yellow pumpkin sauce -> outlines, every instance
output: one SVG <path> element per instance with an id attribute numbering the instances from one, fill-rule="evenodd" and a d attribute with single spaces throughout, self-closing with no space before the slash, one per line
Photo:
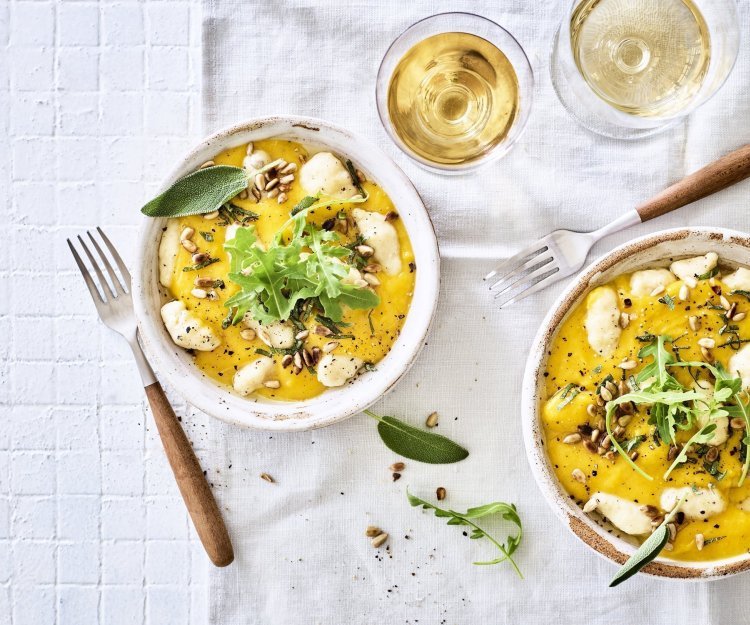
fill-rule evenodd
<path id="1" fill-rule="evenodd" d="M 221 329 L 228 310 L 223 303 L 239 288 L 226 277 L 229 270 L 228 256 L 224 248 L 226 226 L 219 224 L 220 219 L 207 220 L 198 215 L 178 218 L 180 229 L 191 226 L 195 231 L 192 241 L 203 251 L 220 260 L 198 271 L 183 271 L 184 267 L 192 265 L 191 254 L 180 247 L 176 261 L 170 291 L 172 296 L 183 301 L 188 309 L 213 327 L 223 343 L 211 352 L 194 352 L 194 361 L 204 374 L 231 388 L 234 373 L 244 365 L 258 358 L 257 349 L 271 351 L 259 338 L 249 341 L 240 336 L 241 324 Z M 402 267 L 400 274 L 389 275 L 382 271 L 376 274 L 381 284 L 374 289 L 380 298 L 379 306 L 369 310 L 346 310 L 340 327 L 344 333 L 354 335 L 354 339 L 337 339 L 341 345 L 334 352 L 358 357 L 368 363 L 376 364 L 388 353 L 400 332 L 411 303 L 416 274 L 413 251 L 405 227 L 399 218 L 392 222 L 398 234 Z M 289 199 L 281 205 L 276 198 L 265 198 L 257 203 L 252 196 L 245 200 L 235 198 L 231 201 L 245 209 L 259 214 L 259 219 L 250 223 L 263 243 L 268 244 L 289 218 L 291 210 L 306 194 L 296 178 L 287 194 Z M 281 367 L 282 355 L 274 355 L 275 379 L 281 383 L 279 389 L 261 388 L 252 394 L 276 400 L 291 401 L 313 398 L 326 390 L 314 374 L 305 369 L 295 376 L 292 367 Z M 342 210 L 349 214 L 355 207 L 384 214 L 395 210 L 393 203 L 380 187 L 368 180 L 361 185 L 369 196 L 367 202 L 314 209 L 307 216 L 307 221 L 319 225 Z M 300 144 L 283 140 L 254 141 L 255 150 L 265 150 L 274 159 L 282 158 L 301 167 L 309 152 Z M 215 289 L 218 300 L 198 299 L 191 295 L 197 276 L 225 280 L 225 289 Z M 215 163 L 240 167 L 246 154 L 246 146 L 239 146 L 220 153 L 213 159 Z M 305 348 L 321 347 L 332 339 L 311 333 L 305 343 Z M 356 228 L 350 227 L 347 234 L 341 234 L 340 244 L 346 244 L 357 238 Z M 312 315 L 305 325 L 312 330 L 318 324 Z M 200 235 L 200 231 L 212 233 L 213 241 L 208 242 Z"/>
<path id="2" fill-rule="evenodd" d="M 663 475 L 672 463 L 667 457 L 669 446 L 665 444 L 656 445 L 653 438 L 654 426 L 647 423 L 649 417 L 646 405 L 636 406 L 635 416 L 626 427 L 621 442 L 643 434 L 646 438 L 637 448 L 636 464 L 654 478 L 652 482 L 639 474 L 618 454 L 612 461 L 587 450 L 582 443 L 568 444 L 561 442 L 565 436 L 577 432 L 578 425 L 587 424 L 595 428 L 599 417 L 591 417 L 587 412 L 588 405 L 595 402 L 597 385 L 609 374 L 617 382 L 637 374 L 652 358 L 637 359 L 638 350 L 646 344 L 635 337 L 646 334 L 667 335 L 677 340 L 680 361 L 704 361 L 698 339 L 709 336 L 715 340 L 714 358 L 728 369 L 728 361 L 735 352 L 731 347 L 720 347 L 729 337 L 718 333 L 725 322 L 721 318 L 723 311 L 712 309 L 706 304 L 719 305 L 719 296 L 712 290 L 708 280 L 700 280 L 685 302 L 677 297 L 683 282 L 678 280 L 667 287 L 666 293 L 674 299 L 674 310 L 657 300 L 664 295 L 638 297 L 630 293 L 630 274 L 620 276 L 608 284 L 618 293 L 619 310 L 632 316 L 628 326 L 622 332 L 615 352 L 605 359 L 589 345 L 584 322 L 587 310 L 586 298 L 578 303 L 559 328 L 550 345 L 546 370 L 542 414 L 546 453 L 563 488 L 580 507 L 596 492 L 608 493 L 639 504 L 660 507 L 660 495 L 665 488 L 693 487 L 719 490 L 726 503 L 725 511 L 707 519 L 688 521 L 679 528 L 672 551 L 664 550 L 660 556 L 677 560 L 710 561 L 750 552 L 750 513 L 737 508 L 737 503 L 750 496 L 750 475 L 741 488 L 737 486 L 743 463 L 739 460 L 742 431 L 732 431 L 729 439 L 720 447 L 719 471 L 727 473 L 719 481 L 704 469 L 702 460 L 679 465 L 665 482 Z M 686 387 L 692 388 L 692 379 L 685 367 L 669 367 L 670 373 Z M 561 391 L 571 382 L 583 390 L 565 406 Z M 748 301 L 740 295 L 730 295 L 730 289 L 724 287 L 723 294 L 741 310 L 750 308 Z M 750 321 L 750 317 L 734 323 L 740 336 L 748 336 Z M 702 319 L 702 327 L 697 331 L 691 331 L 688 320 L 692 314 Z M 638 363 L 634 370 L 624 371 L 616 365 L 630 358 Z M 588 477 L 584 485 L 571 476 L 574 469 L 579 469 Z M 702 550 L 696 549 L 695 534 L 703 534 L 706 544 Z M 678 441 L 684 443 L 696 430 L 678 433 Z M 717 278 L 713 283 L 720 288 L 723 282 Z"/>

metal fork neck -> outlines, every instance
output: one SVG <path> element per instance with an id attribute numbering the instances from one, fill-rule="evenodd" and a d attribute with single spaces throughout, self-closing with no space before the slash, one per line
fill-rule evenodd
<path id="1" fill-rule="evenodd" d="M 595 242 L 609 235 L 630 227 L 641 223 L 641 217 L 635 209 L 631 209 L 610 223 L 590 233 Z"/>

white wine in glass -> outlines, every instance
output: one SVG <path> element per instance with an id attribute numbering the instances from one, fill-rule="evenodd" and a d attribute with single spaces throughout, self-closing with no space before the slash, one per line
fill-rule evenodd
<path id="1" fill-rule="evenodd" d="M 504 139 L 515 118 L 518 106 L 518 81 L 513 67 L 504 53 L 485 39 L 469 33 L 448 32 L 431 36 L 412 47 L 399 61 L 392 75 L 388 91 L 388 112 L 395 131 L 408 147 L 421 156 L 437 163 L 448 164 L 460 164 L 480 157 Z"/>
<path id="2" fill-rule="evenodd" d="M 643 116 L 666 115 L 677 113 L 690 104 L 705 78 L 710 60 L 710 43 L 708 27 L 698 8 L 689 0 L 584 0 L 575 10 L 571 19 L 571 40 L 573 56 L 582 76 L 597 95 L 615 107 L 627 113 Z"/>
<path id="3" fill-rule="evenodd" d="M 651 135 L 670 127 L 713 96 L 728 78 L 737 57 L 740 38 L 736 0 L 571 0 L 555 39 L 550 65 L 552 82 L 558 97 L 571 115 L 592 131 L 615 138 L 635 139 Z"/>
<path id="4" fill-rule="evenodd" d="M 388 134 L 404 152 L 425 168 L 441 173 L 461 173 L 475 169 L 505 154 L 520 136 L 529 114 L 533 93 L 533 77 L 528 58 L 512 35 L 490 20 L 467 13 L 446 13 L 433 16 L 412 25 L 393 42 L 384 57 L 379 70 L 376 85 L 376 98 L 379 115 Z"/>

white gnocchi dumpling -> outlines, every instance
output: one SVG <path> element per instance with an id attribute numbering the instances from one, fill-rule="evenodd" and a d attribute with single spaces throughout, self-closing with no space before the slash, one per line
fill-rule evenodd
<path id="1" fill-rule="evenodd" d="M 175 344 L 186 349 L 191 349 L 199 351 L 212 351 L 221 344 L 221 339 L 212 327 L 188 310 L 184 302 L 176 300 L 163 305 L 161 309 L 161 315 L 165 326 Z"/>
<path id="2" fill-rule="evenodd" d="M 274 369 L 274 360 L 265 356 L 262 356 L 237 370 L 233 378 L 233 387 L 236 392 L 243 396 L 247 396 L 262 386 L 265 381 L 270 377 Z"/>
<path id="3" fill-rule="evenodd" d="M 651 269 L 636 271 L 631 275 L 630 284 L 631 293 L 635 296 L 647 296 L 660 287 L 666 288 L 671 284 L 677 280 L 670 270 L 663 269 Z"/>
<path id="4" fill-rule="evenodd" d="M 731 291 L 742 290 L 750 291 L 750 270 L 743 267 L 741 267 L 732 273 L 723 277 L 722 281 Z"/>
<path id="5" fill-rule="evenodd" d="M 169 288 L 172 283 L 177 257 L 180 247 L 180 226 L 178 220 L 174 219 L 169 219 L 160 241 L 158 253 L 159 263 L 159 281 L 165 287 Z"/>
<path id="6" fill-rule="evenodd" d="M 308 194 L 313 195 L 320 194 L 339 199 L 348 199 L 359 193 L 353 182 L 350 174 L 338 158 L 330 152 L 319 152 L 312 156 L 300 169 L 299 180 L 302 187 Z"/>
<path id="7" fill-rule="evenodd" d="M 269 154 L 263 150 L 255 150 L 243 159 L 243 168 L 252 173 L 260 169 L 272 161 Z"/>
<path id="8" fill-rule="evenodd" d="M 741 349 L 733 354 L 729 361 L 729 373 L 732 375 L 739 375 L 742 380 L 742 384 L 745 389 L 750 389 L 750 344 L 744 344 Z"/>
<path id="9" fill-rule="evenodd" d="M 295 342 L 295 334 L 293 325 L 287 321 L 278 321 L 264 325 L 255 320 L 250 313 L 246 313 L 242 320 L 242 325 L 247 328 L 254 330 L 259 338 L 269 347 L 281 349 L 287 349 L 293 347 Z"/>
<path id="10" fill-rule="evenodd" d="M 684 498 L 679 510 L 683 512 L 688 520 L 699 520 L 706 519 L 721 513 L 725 510 L 727 504 L 718 490 L 694 488 L 690 486 L 678 488 L 668 488 L 663 490 L 660 498 L 661 508 L 666 511 L 671 511 L 680 500 Z"/>
<path id="11" fill-rule="evenodd" d="M 390 275 L 398 274 L 401 270 L 402 266 L 400 252 L 400 246 L 397 232 L 394 226 L 386 220 L 385 215 L 375 212 L 358 209 L 353 209 L 352 215 L 363 239 L 374 251 L 373 257 L 381 266 L 384 272 Z"/>
<path id="12" fill-rule="evenodd" d="M 350 379 L 355 376 L 365 362 L 357 357 L 346 354 L 325 354 L 316 365 L 318 381 L 326 387 L 339 387 L 343 385 Z"/>
<path id="13" fill-rule="evenodd" d="M 588 296 L 586 302 L 587 310 L 584 323 L 589 344 L 596 352 L 605 357 L 609 356 L 616 350 L 622 330 L 619 324 L 620 314 L 618 296 L 614 289 L 610 287 L 596 287 Z"/>
<path id="14" fill-rule="evenodd" d="M 694 284 L 697 277 L 707 273 L 716 267 L 718 263 L 718 255 L 712 251 L 704 255 L 676 261 L 670 265 L 670 270 L 679 278 L 689 284 Z"/>
<path id="15" fill-rule="evenodd" d="M 610 523 L 625 533 L 634 536 L 650 534 L 652 530 L 651 519 L 642 509 L 641 504 L 605 492 L 598 492 L 593 494 L 587 505 L 587 510 L 595 510 L 608 519 Z"/>

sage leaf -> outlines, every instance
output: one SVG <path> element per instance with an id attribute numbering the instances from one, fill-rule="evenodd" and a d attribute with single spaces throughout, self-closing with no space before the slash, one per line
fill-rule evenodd
<path id="1" fill-rule="evenodd" d="M 419 429 L 405 423 L 393 417 L 387 416 L 381 417 L 367 410 L 366 414 L 378 420 L 378 433 L 386 446 L 399 455 L 417 461 L 432 464 L 448 464 L 460 461 L 468 457 L 469 453 L 466 449 L 444 436 Z"/>
<path id="2" fill-rule="evenodd" d="M 662 523 L 636 551 L 626 562 L 611 581 L 609 586 L 614 587 L 625 581 L 637 573 L 645 566 L 656 558 L 669 540 L 669 532 L 667 528 L 666 523 Z"/>
<path id="3" fill-rule="evenodd" d="M 248 181 L 245 171 L 241 168 L 223 165 L 219 165 L 198 170 L 178 180 L 165 191 L 142 207 L 141 212 L 149 217 L 175 217 L 209 213 L 217 210 L 247 187 Z"/>

